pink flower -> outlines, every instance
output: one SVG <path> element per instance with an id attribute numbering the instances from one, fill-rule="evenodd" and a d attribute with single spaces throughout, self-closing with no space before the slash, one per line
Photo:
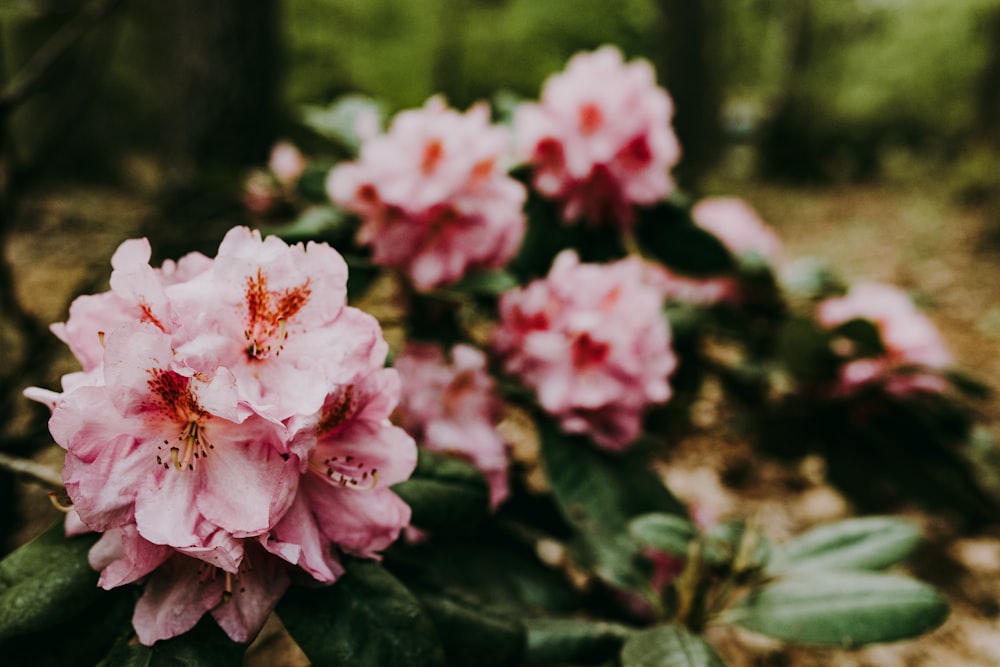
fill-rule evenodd
<path id="1" fill-rule="evenodd" d="M 297 462 L 289 458 L 282 427 L 251 412 L 239 400 L 234 376 L 223 367 L 210 374 L 179 365 L 174 360 L 170 337 L 151 325 L 141 324 L 116 330 L 107 336 L 103 386 L 84 386 L 64 395 L 55 407 L 49 426 L 53 436 L 67 451 L 63 477 L 69 497 L 82 521 L 93 530 L 104 531 L 131 523 L 146 540 L 178 550 L 225 568 L 235 568 L 242 557 L 242 548 L 235 538 L 264 534 L 289 507 L 298 477 Z"/>
<path id="2" fill-rule="evenodd" d="M 817 307 L 817 319 L 824 326 L 831 329 L 856 319 L 867 320 L 876 327 L 882 345 L 885 349 L 884 354 L 853 359 L 845 362 L 840 371 L 840 390 L 850 392 L 874 382 L 884 382 L 887 390 L 900 395 L 919 391 L 942 392 L 948 386 L 936 372 L 945 369 L 952 364 L 952 358 L 939 332 L 930 320 L 916 309 L 912 302 L 904 292 L 893 286 L 875 283 L 861 283 L 853 286 L 846 296 L 826 299 Z"/>
<path id="3" fill-rule="evenodd" d="M 262 543 L 267 550 L 303 568 L 319 581 L 332 581 L 341 571 L 339 564 L 331 558 L 331 545 L 350 555 L 373 558 L 392 543 L 409 523 L 410 509 L 389 487 L 410 477 L 416 463 L 416 447 L 412 438 L 402 429 L 388 421 L 399 397 L 399 376 L 395 370 L 378 368 L 332 390 L 317 414 L 293 424 L 294 439 L 308 444 L 309 453 L 297 496 L 291 508 Z"/>
<path id="4" fill-rule="evenodd" d="M 372 246 L 374 262 L 405 272 L 421 290 L 455 282 L 473 268 L 499 268 L 511 260 L 521 242 L 525 223 L 522 208 L 526 198 L 525 187 L 504 173 L 504 159 L 508 141 L 506 130 L 489 124 L 489 109 L 484 105 L 476 105 L 464 114 L 448 108 L 440 97 L 433 97 L 422 108 L 397 114 L 386 134 L 364 142 L 359 161 L 340 165 L 331 171 L 326 187 L 332 200 L 363 218 L 357 242 Z"/>
<path id="5" fill-rule="evenodd" d="M 644 282 L 642 261 L 632 258 L 606 265 L 582 264 L 573 250 L 558 254 L 547 278 L 503 295 L 500 302 L 500 324 L 494 337 L 494 347 L 504 360 L 504 368 L 536 391 L 540 405 L 559 420 L 561 427 L 571 433 L 587 433 L 599 446 L 612 450 L 623 450 L 640 434 L 643 411 L 650 405 L 665 402 L 672 393 L 667 379 L 676 366 L 669 328 L 661 310 L 661 299 L 656 290 Z"/>
<path id="6" fill-rule="evenodd" d="M 405 391 L 396 414 L 400 424 L 429 450 L 450 452 L 468 459 L 482 471 L 489 484 L 491 507 L 496 508 L 508 495 L 508 455 L 505 441 L 495 429 L 502 418 L 503 405 L 496 393 L 492 377 L 488 374 L 486 356 L 480 351 L 467 345 L 455 345 L 451 350 L 451 363 L 447 362 L 441 349 L 435 345 L 410 343 L 394 361 L 394 366 L 401 374 Z"/>
<path id="7" fill-rule="evenodd" d="M 634 218 L 633 206 L 652 204 L 668 195 L 675 187 L 668 171 L 680 158 L 680 148 L 671 126 L 673 104 L 667 92 L 656 85 L 654 71 L 647 61 L 639 60 L 626 64 L 619 50 L 609 45 L 594 52 L 574 55 L 563 72 L 551 76 L 544 84 L 540 104 L 524 104 L 517 110 L 515 121 L 519 155 L 535 167 L 533 185 L 542 195 L 563 202 L 562 219 L 568 223 L 585 217 L 590 223 L 609 223 L 628 226 Z"/>
<path id="8" fill-rule="evenodd" d="M 763 260 L 772 263 L 778 260 L 781 252 L 781 243 L 774 231 L 763 222 L 754 210 L 743 200 L 733 197 L 702 198 L 692 209 L 692 217 L 697 224 L 715 235 L 732 254 L 737 256 L 753 253 Z"/>
<path id="9" fill-rule="evenodd" d="M 80 296 L 71 304 L 69 321 L 55 324 L 50 328 L 56 336 L 69 346 L 85 371 L 91 371 L 100 365 L 104 350 L 103 336 L 119 326 L 137 322 L 145 322 L 153 325 L 165 333 L 172 333 L 178 328 L 178 319 L 166 295 L 165 289 L 180 265 L 171 264 L 167 272 L 151 268 L 149 264 L 151 249 L 146 239 L 134 239 L 123 242 L 112 256 L 111 290 L 101 294 Z M 197 273 L 198 259 L 182 260 L 184 271 Z"/>
<path id="10" fill-rule="evenodd" d="M 140 641 L 147 645 L 182 634 L 193 628 L 206 612 L 210 612 L 229 637 L 238 642 L 248 642 L 256 635 L 289 585 L 288 564 L 268 553 L 253 541 L 245 540 L 245 556 L 236 571 L 228 571 L 145 540 L 130 526 L 108 530 L 89 552 L 90 565 L 102 573 L 98 584 L 106 590 L 145 579 L 145 589 L 134 610 L 133 623 Z"/>
<path id="11" fill-rule="evenodd" d="M 664 300 L 696 305 L 708 305 L 735 300 L 738 294 L 738 285 L 731 277 L 697 278 L 678 274 L 657 263 L 647 262 L 644 266 L 644 282 L 654 288 Z"/>
<path id="12" fill-rule="evenodd" d="M 388 487 L 407 478 L 416 464 L 414 441 L 387 420 L 400 395 L 396 371 L 383 368 L 387 347 L 376 320 L 345 304 L 346 265 L 336 251 L 323 244 L 289 245 L 240 227 L 227 234 L 214 260 L 196 253 L 151 269 L 146 240 L 126 241 L 114 255 L 110 292 L 77 299 L 67 323 L 52 327 L 80 359 L 85 371 L 64 376 L 62 394 L 33 387 L 24 393 L 52 408 L 52 437 L 67 450 L 63 476 L 75 517 L 68 530 L 105 532 L 89 555 L 105 589 L 144 580 L 147 586 L 132 619 L 141 641 L 148 644 L 185 632 L 209 611 L 228 635 L 239 642 L 253 638 L 287 586 L 290 572 L 300 568 L 326 584 L 341 574 L 338 553 L 373 558 L 396 539 L 409 520 L 410 510 Z"/>
<path id="13" fill-rule="evenodd" d="M 326 244 L 288 245 L 276 237 L 261 238 L 259 232 L 235 227 L 223 239 L 212 270 L 170 291 L 176 307 L 199 315 L 196 329 L 174 339 L 178 357 L 194 367 L 207 368 L 222 364 L 236 376 L 240 397 L 260 414 L 281 421 L 297 413 L 312 414 L 319 410 L 331 384 L 338 383 L 373 365 L 380 365 L 388 351 L 376 319 L 346 304 L 347 267 L 340 255 Z"/>
<path id="14" fill-rule="evenodd" d="M 278 141 L 272 148 L 269 158 L 268 167 L 271 173 L 286 192 L 293 190 L 306 167 L 306 160 L 297 147 L 289 142 L 285 141 Z"/>
<path id="15" fill-rule="evenodd" d="M 264 217 L 275 213 L 278 209 L 282 202 L 282 194 L 272 175 L 261 169 L 255 169 L 248 172 L 243 183 L 242 202 L 247 211 L 254 215 Z"/>

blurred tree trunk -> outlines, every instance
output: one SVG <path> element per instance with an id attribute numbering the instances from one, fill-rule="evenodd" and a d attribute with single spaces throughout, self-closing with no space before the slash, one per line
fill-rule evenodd
<path id="1" fill-rule="evenodd" d="M 445 95 L 451 104 L 461 108 L 470 102 L 466 99 L 463 66 L 463 41 L 467 16 L 467 0 L 442 0 L 440 4 L 437 41 L 432 68 L 432 89 Z"/>
<path id="2" fill-rule="evenodd" d="M 765 127 L 760 145 L 762 174 L 766 177 L 795 181 L 801 180 L 810 181 L 822 178 L 821 160 L 816 151 L 816 142 L 812 136 L 815 112 L 811 107 L 809 97 L 803 94 L 816 53 L 814 18 L 810 0 L 790 0 L 785 20 L 787 51 L 787 67 L 783 76 L 782 95 L 776 106 L 776 111 Z"/>
<path id="3" fill-rule="evenodd" d="M 722 6 L 715 0 L 658 0 L 659 16 L 657 35 L 661 47 L 655 63 L 662 82 L 671 94 L 675 104 L 674 126 L 682 145 L 683 158 L 674 172 L 683 188 L 696 189 L 698 183 L 710 168 L 716 164 L 722 150 L 722 138 L 720 118 L 722 97 L 719 72 L 711 50 L 716 25 L 712 21 L 717 20 Z"/>
<path id="4" fill-rule="evenodd" d="M 161 129 L 161 151 L 171 164 L 172 170 L 183 179 L 204 168 L 246 165 L 264 160 L 275 135 L 279 46 L 279 6 L 277 0 L 211 0 L 171 0 L 167 2 L 151 2 L 144 5 L 154 58 L 152 64 L 153 85 L 162 88 Z"/>
<path id="5" fill-rule="evenodd" d="M 995 146 L 1000 147 L 1000 10 L 994 9 L 984 17 L 984 24 L 987 36 L 987 42 L 990 46 L 986 62 L 979 81 L 977 95 L 977 129 Z"/>

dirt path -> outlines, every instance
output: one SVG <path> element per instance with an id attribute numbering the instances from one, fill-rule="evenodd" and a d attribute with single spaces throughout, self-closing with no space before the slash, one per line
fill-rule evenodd
<path id="1" fill-rule="evenodd" d="M 941 329 L 959 365 L 1000 389 L 1000 353 L 1000 233 L 990 233 L 983 216 L 950 203 L 942 189 L 871 186 L 803 190 L 757 185 L 737 189 L 778 230 L 784 242 L 787 260 L 808 256 L 826 260 L 846 279 L 888 281 L 911 291 Z M 729 664 L 738 667 L 762 666 L 925 667 L 945 665 L 1000 665 L 1000 529 L 972 537 L 959 537 L 941 520 L 915 510 L 906 514 L 923 526 L 929 545 L 915 565 L 917 575 L 934 583 L 949 597 L 953 608 L 949 620 L 936 631 L 916 641 L 869 648 L 854 652 L 788 649 L 776 643 L 727 626 L 713 629 L 709 635 Z M 807 459 L 796 469 L 759 460 L 742 441 L 704 437 L 684 442 L 664 472 L 672 488 L 682 497 L 718 513 L 754 517 L 778 540 L 815 524 L 851 515 L 851 505 L 823 480 L 822 461 Z M 742 458 L 752 463 L 752 474 L 735 489 L 726 488 L 720 473 Z M 995 400 L 983 406 L 983 418 L 995 437 L 1000 436 L 1000 408 Z"/>

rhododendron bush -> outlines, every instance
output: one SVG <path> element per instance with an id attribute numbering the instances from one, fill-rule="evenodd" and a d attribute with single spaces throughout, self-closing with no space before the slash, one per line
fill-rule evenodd
<path id="1" fill-rule="evenodd" d="M 48 637 L 84 642 L 67 664 L 240 664 L 246 647 L 274 613 L 314 665 L 514 665 L 521 664 L 722 665 L 703 633 L 710 624 L 728 623 L 789 642 L 843 648 L 910 638 L 940 625 L 948 606 L 934 589 L 895 571 L 921 541 L 914 524 L 887 515 L 825 524 L 774 545 L 767 527 L 685 506 L 666 486 L 661 472 L 671 444 L 693 428 L 692 407 L 707 385 L 718 386 L 735 417 L 727 427 L 754 441 L 762 456 L 825 456 L 828 476 L 866 511 L 884 512 L 911 501 L 976 521 L 996 511 L 997 499 L 979 474 L 971 402 L 982 386 L 955 370 L 939 332 L 902 289 L 870 282 L 845 286 L 831 272 L 784 258 L 778 236 L 746 202 L 734 197 L 695 198 L 678 190 L 669 171 L 682 157 L 671 123 L 674 103 L 646 64 L 608 47 L 575 56 L 544 84 L 538 102 L 456 110 L 439 96 L 384 123 L 378 106 L 355 95 L 305 117 L 314 130 L 339 145 L 338 155 L 308 157 L 287 142 L 276 146 L 269 165 L 248 177 L 243 202 L 261 230 L 240 226 L 225 234 L 214 257 L 193 253 L 154 268 L 146 239 L 124 240 L 114 255 L 109 290 L 79 297 L 53 332 L 75 354 L 82 370 L 64 376 L 61 391 L 32 387 L 25 394 L 51 408 L 50 435 L 64 451 L 65 521 L 0 562 L 0 649 L 19 657 Z M 390 303 L 382 324 L 357 306 Z"/>

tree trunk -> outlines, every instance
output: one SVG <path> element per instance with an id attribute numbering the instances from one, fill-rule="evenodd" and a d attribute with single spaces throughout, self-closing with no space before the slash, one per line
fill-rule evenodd
<path id="1" fill-rule="evenodd" d="M 720 120 L 721 102 L 721 88 L 717 65 L 710 56 L 713 31 L 712 15 L 718 16 L 717 3 L 713 0 L 658 0 L 659 11 L 658 36 L 661 45 L 656 64 L 662 82 L 671 94 L 675 104 L 674 126 L 683 148 L 683 158 L 674 173 L 683 187 L 695 190 L 699 181 L 718 160 L 722 145 Z"/>
<path id="2" fill-rule="evenodd" d="M 151 64 L 153 84 L 162 87 L 161 125 L 162 129 L 162 154 L 182 179 L 206 168 L 264 162 L 275 133 L 279 44 L 279 8 L 277 0 L 211 0 L 171 0 L 146 4 L 143 8 L 147 13 L 145 30 L 151 35 L 155 56 Z"/>

